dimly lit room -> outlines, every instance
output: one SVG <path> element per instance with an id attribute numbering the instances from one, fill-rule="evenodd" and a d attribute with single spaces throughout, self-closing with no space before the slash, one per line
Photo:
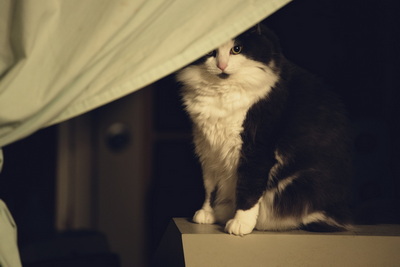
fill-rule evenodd
<path id="1" fill-rule="evenodd" d="M 399 106 L 400 36 L 399 4 L 398 0 L 304 0 L 208 1 L 95 1 L 44 0 L 42 6 L 21 0 L 0 2 L 0 198 L 5 204 L 0 207 L 0 266 L 24 266 L 28 267 L 69 266 L 145 267 L 153 265 L 163 242 L 168 242 L 168 226 L 174 223 L 173 218 L 184 218 L 190 226 L 194 214 L 203 204 L 205 192 L 202 177 L 203 172 L 193 141 L 193 124 L 182 102 L 181 84 L 177 80 L 175 72 L 260 22 L 277 35 L 284 57 L 309 72 L 329 86 L 343 104 L 350 122 L 353 169 L 350 192 L 350 209 L 354 226 L 390 226 L 383 236 L 390 237 L 391 244 L 400 244 L 400 134 Z M 270 262 L 262 265 L 256 260 L 240 266 L 319 266 L 305 259 L 292 265 Z M 257 236 L 261 242 L 268 237 L 254 233 L 241 237 L 222 233 L 236 242 Z M 389 258 L 376 263 L 390 264 L 391 251 L 400 248 L 384 247 L 382 257 Z M 159 262 L 157 266 L 202 266 L 186 262 L 181 265 Z M 15 246 L 2 240 L 15 237 Z M 206 266 L 234 266 L 219 260 L 219 264 Z M 11 222 L 12 231 L 3 224 L 3 220 Z M 72 42 L 51 39 L 58 36 Z M 214 256 L 210 255 L 205 262 L 212 262 Z M 351 231 L 334 235 L 352 235 Z M 355 260 L 350 266 L 362 266 Z"/>

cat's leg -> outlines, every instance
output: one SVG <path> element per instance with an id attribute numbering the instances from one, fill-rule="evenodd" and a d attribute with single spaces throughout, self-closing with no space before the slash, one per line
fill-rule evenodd
<path id="1" fill-rule="evenodd" d="M 241 154 L 237 171 L 236 202 L 236 209 L 234 218 L 227 222 L 225 229 L 225 231 L 231 234 L 241 236 L 252 232 L 256 225 L 259 213 L 260 203 L 267 187 L 269 172 L 276 161 L 274 157 L 273 149 L 263 140 L 260 141 L 264 146 L 258 146 L 257 138 L 263 138 L 264 135 L 254 136 L 243 134 L 243 142 Z"/>
<path id="2" fill-rule="evenodd" d="M 221 224 L 225 224 L 230 219 L 232 219 L 235 213 L 235 206 L 236 200 L 235 202 L 236 186 L 236 174 L 230 174 L 224 178 L 221 174 L 220 177 L 214 201 L 213 202 L 213 206 L 215 217 L 217 222 Z"/>
<path id="3" fill-rule="evenodd" d="M 212 194 L 216 187 L 216 181 L 214 177 L 214 176 L 207 172 L 204 172 L 204 177 L 203 177 L 205 192 L 205 200 L 201 209 L 196 212 L 193 217 L 193 222 L 200 224 L 212 224 L 216 222 L 215 216 L 214 215 L 214 211 L 211 205 L 211 198 Z"/>
<path id="4" fill-rule="evenodd" d="M 257 220 L 259 214 L 260 202 L 267 186 L 268 172 L 270 164 L 266 164 L 261 167 L 256 168 L 250 165 L 239 167 L 237 187 L 236 190 L 236 211 L 233 219 L 229 220 L 224 230 L 230 234 L 242 236 L 251 233 L 256 226 Z"/>

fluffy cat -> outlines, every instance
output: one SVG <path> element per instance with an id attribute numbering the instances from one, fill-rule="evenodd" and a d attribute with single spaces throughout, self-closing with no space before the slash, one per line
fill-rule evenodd
<path id="1" fill-rule="evenodd" d="M 201 224 L 224 223 L 226 232 L 241 236 L 250 233 L 254 230 L 273 230 L 304 229 L 318 231 L 334 231 L 347 229 L 350 225 L 347 204 L 348 193 L 347 189 L 351 174 L 351 142 L 348 132 L 348 124 L 342 104 L 318 79 L 289 61 L 283 56 L 276 36 L 267 28 L 259 25 L 242 34 L 177 72 L 177 80 L 182 86 L 182 97 L 185 108 L 193 122 L 193 133 L 196 153 L 201 163 L 205 190 L 205 200 L 202 208 L 195 213 L 193 221 Z"/>

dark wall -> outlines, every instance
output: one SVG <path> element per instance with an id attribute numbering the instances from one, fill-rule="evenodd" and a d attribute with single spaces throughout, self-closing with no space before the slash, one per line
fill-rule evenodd
<path id="1" fill-rule="evenodd" d="M 353 118 L 357 118 L 369 116 L 389 116 L 395 107 L 394 95 L 399 84 L 396 73 L 399 68 L 399 15 L 399 2 L 395 0 L 372 1 L 368 0 L 296 0 L 266 20 L 267 24 L 279 35 L 285 53 L 289 59 L 321 76 L 330 83 L 336 86 L 336 90 L 344 99 Z"/>

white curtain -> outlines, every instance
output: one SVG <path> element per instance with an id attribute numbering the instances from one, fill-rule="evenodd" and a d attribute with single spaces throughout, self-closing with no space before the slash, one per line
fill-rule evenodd
<path id="1" fill-rule="evenodd" d="M 250 27 L 280 8 L 291 0 L 112 0 L 0 0 L 0 147 L 22 138 L 41 128 L 73 117 L 105 104 L 143 87 L 175 71 L 205 53 Z"/>

